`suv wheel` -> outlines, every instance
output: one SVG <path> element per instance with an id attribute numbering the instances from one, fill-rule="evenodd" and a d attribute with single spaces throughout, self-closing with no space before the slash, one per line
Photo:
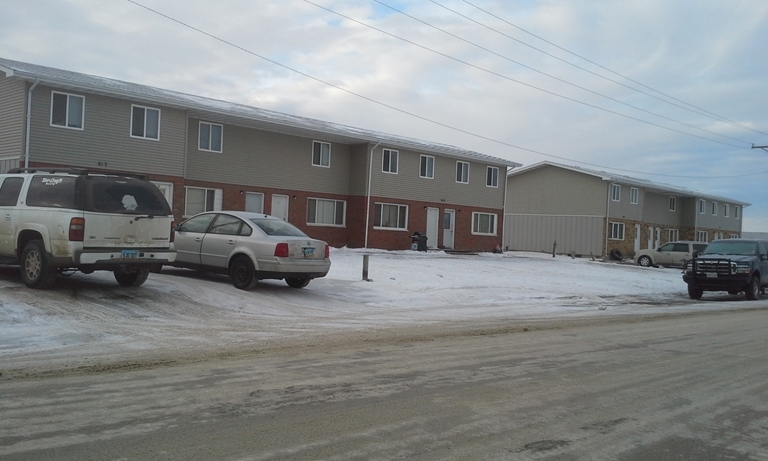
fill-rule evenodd
<path id="1" fill-rule="evenodd" d="M 234 286 L 239 289 L 245 290 L 249 290 L 255 287 L 258 281 L 255 273 L 255 269 L 251 259 L 247 256 L 242 255 L 235 258 L 230 265 L 229 275 Z"/>
<path id="2" fill-rule="evenodd" d="M 290 287 L 294 288 L 298 288 L 298 289 L 306 287 L 310 282 L 311 279 L 307 278 L 286 278 L 285 281 Z"/>
<path id="3" fill-rule="evenodd" d="M 760 293 L 760 277 L 757 275 L 753 275 L 745 291 L 747 301 L 748 300 L 758 300 Z"/>
<path id="4" fill-rule="evenodd" d="M 130 271 L 122 269 L 114 270 L 114 276 L 117 282 L 122 286 L 140 286 L 147 280 L 149 273 L 149 269 L 137 269 L 133 271 Z"/>
<path id="5" fill-rule="evenodd" d="M 652 261 L 650 257 L 646 256 L 641 256 L 638 260 L 638 265 L 645 267 L 651 267 L 652 265 Z"/>
<path id="6" fill-rule="evenodd" d="M 55 284 L 56 269 L 50 267 L 46 256 L 44 244 L 41 240 L 32 240 L 27 243 L 22 252 L 21 259 L 21 277 L 26 286 L 30 288 L 38 288 L 45 289 L 50 288 Z"/>
<path id="7" fill-rule="evenodd" d="M 701 299 L 703 294 L 703 290 L 691 284 L 687 284 L 688 289 L 688 293 L 690 298 L 696 300 L 697 300 Z"/>

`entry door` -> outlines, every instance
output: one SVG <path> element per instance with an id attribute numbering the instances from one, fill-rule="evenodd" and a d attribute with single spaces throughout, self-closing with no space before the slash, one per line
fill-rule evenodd
<path id="1" fill-rule="evenodd" d="M 288 215 L 289 197 L 286 195 L 272 195 L 271 215 L 277 217 L 286 221 L 288 220 Z"/>
<path id="2" fill-rule="evenodd" d="M 634 251 L 637 252 L 640 250 L 641 240 L 641 225 L 639 224 L 635 224 L 635 232 L 634 247 Z"/>
<path id="3" fill-rule="evenodd" d="M 455 211 L 453 210 L 445 209 L 443 217 L 443 244 L 444 248 L 449 249 L 454 249 L 455 217 Z"/>
<path id="4" fill-rule="evenodd" d="M 653 243 L 654 237 L 654 227 L 649 225 L 648 230 L 648 235 L 647 248 L 649 249 L 653 249 L 654 247 Z"/>
<path id="5" fill-rule="evenodd" d="M 438 244 L 439 213 L 439 209 L 430 207 L 427 210 L 427 216 L 426 229 L 427 243 L 428 247 L 432 248 L 436 248 Z"/>

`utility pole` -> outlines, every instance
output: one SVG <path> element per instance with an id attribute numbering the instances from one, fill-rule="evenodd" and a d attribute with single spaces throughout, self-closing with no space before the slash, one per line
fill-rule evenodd
<path id="1" fill-rule="evenodd" d="M 753 144 L 752 145 L 752 149 L 761 149 L 766 150 L 767 153 L 768 151 L 768 145 L 764 146 L 757 146 Z"/>

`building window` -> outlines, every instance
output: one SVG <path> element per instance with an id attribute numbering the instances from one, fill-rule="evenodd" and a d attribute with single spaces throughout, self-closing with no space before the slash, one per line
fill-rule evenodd
<path id="1" fill-rule="evenodd" d="M 212 189 L 193 187 L 186 187 L 185 209 L 184 216 L 189 216 L 208 211 L 217 211 L 221 210 L 222 200 L 222 189 Z"/>
<path id="2" fill-rule="evenodd" d="M 380 203 L 376 203 L 375 206 L 374 227 L 382 228 L 399 229 L 403 230 L 407 229 L 408 207 L 407 205 L 403 205 Z"/>
<path id="3" fill-rule="evenodd" d="M 610 222 L 610 240 L 624 240 L 625 236 L 625 224 L 618 222 Z"/>
<path id="4" fill-rule="evenodd" d="M 307 224 L 338 226 L 345 226 L 345 202 L 340 200 L 334 200 L 309 198 L 307 212 Z"/>
<path id="5" fill-rule="evenodd" d="M 696 241 L 701 242 L 708 242 L 709 240 L 707 231 L 697 231 L 696 240 Z"/>
<path id="6" fill-rule="evenodd" d="M 489 166 L 488 168 L 487 166 L 486 183 L 487 187 L 498 187 L 499 173 L 499 167 L 493 167 Z"/>
<path id="7" fill-rule="evenodd" d="M 669 197 L 669 211 L 673 211 L 672 212 L 676 211 L 676 197 Z"/>
<path id="8" fill-rule="evenodd" d="M 131 132 L 131 136 L 135 137 L 155 140 L 159 140 L 160 110 L 152 108 L 132 105 Z"/>
<path id="9" fill-rule="evenodd" d="M 612 184 L 611 187 L 611 200 L 617 202 L 621 201 L 621 186 L 617 184 Z"/>
<path id="10" fill-rule="evenodd" d="M 331 145 L 330 143 L 317 141 L 313 141 L 312 165 L 317 166 L 326 167 L 330 167 Z"/>
<path id="11" fill-rule="evenodd" d="M 738 206 L 734 206 L 734 217 L 735 219 L 739 219 L 740 217 L 740 207 Z"/>
<path id="12" fill-rule="evenodd" d="M 724 204 L 723 209 L 723 216 L 727 218 L 728 216 L 729 218 L 730 210 L 730 205 L 728 204 Z"/>
<path id="13" fill-rule="evenodd" d="M 668 229 L 668 242 L 671 242 L 679 240 L 679 230 L 677 229 Z"/>
<path id="14" fill-rule="evenodd" d="M 245 211 L 259 213 L 263 213 L 264 207 L 264 194 L 257 192 L 245 192 Z"/>
<path id="15" fill-rule="evenodd" d="M 473 212 L 472 217 L 472 233 L 482 235 L 496 235 L 497 231 L 497 215 L 488 213 Z"/>
<path id="16" fill-rule="evenodd" d="M 395 150 L 387 149 L 383 149 L 382 162 L 382 172 L 397 174 L 398 172 L 398 162 L 399 152 Z"/>
<path id="17" fill-rule="evenodd" d="M 434 165 L 435 159 L 433 156 L 421 155 L 420 160 L 420 171 L 419 175 L 422 178 L 434 179 Z"/>
<path id="18" fill-rule="evenodd" d="M 51 113 L 50 125 L 83 130 L 84 122 L 84 97 L 82 96 L 57 92 L 52 92 Z"/>
<path id="19" fill-rule="evenodd" d="M 463 183 L 469 183 L 469 172 L 470 164 L 467 162 L 457 161 L 456 166 L 456 182 Z"/>
<path id="20" fill-rule="evenodd" d="M 699 213 L 701 214 L 705 214 L 706 212 L 706 201 L 702 199 L 700 199 L 699 202 Z"/>
<path id="21" fill-rule="evenodd" d="M 199 127 L 199 150 L 221 153 L 222 151 L 223 129 L 222 125 L 204 122 L 200 122 Z"/>
<path id="22" fill-rule="evenodd" d="M 717 216 L 718 212 L 718 203 L 713 201 L 712 204 L 711 208 L 711 212 L 713 216 Z"/>
<path id="23" fill-rule="evenodd" d="M 633 204 L 638 204 L 639 202 L 639 189 L 634 187 L 630 188 L 630 203 Z"/>

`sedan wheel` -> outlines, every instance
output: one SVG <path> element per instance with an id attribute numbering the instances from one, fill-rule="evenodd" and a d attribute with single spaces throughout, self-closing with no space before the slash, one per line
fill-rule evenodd
<path id="1" fill-rule="evenodd" d="M 248 290 L 253 289 L 258 281 L 255 272 L 255 268 L 250 258 L 246 256 L 238 256 L 230 263 L 229 275 L 234 286 L 239 289 Z"/>
<path id="2" fill-rule="evenodd" d="M 646 256 L 641 256 L 638 260 L 638 265 L 645 267 L 648 267 L 652 266 L 652 261 L 650 257 Z"/>
<path id="3" fill-rule="evenodd" d="M 294 288 L 298 288 L 298 289 L 306 287 L 310 282 L 310 278 L 286 278 L 285 281 L 290 287 Z"/>

